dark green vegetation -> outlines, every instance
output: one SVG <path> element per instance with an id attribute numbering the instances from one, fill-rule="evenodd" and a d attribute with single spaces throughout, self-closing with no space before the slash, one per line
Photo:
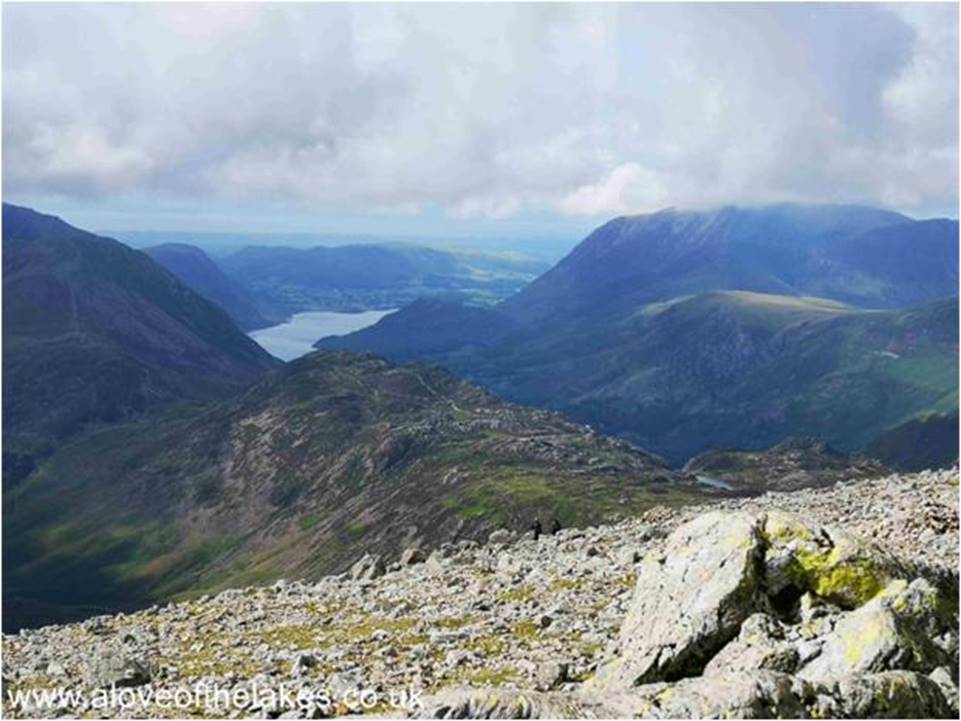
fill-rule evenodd
<path id="1" fill-rule="evenodd" d="M 791 436 L 816 436 L 847 452 L 863 448 L 879 434 L 930 412 L 952 413 L 957 410 L 957 298 L 958 268 L 958 223 L 952 220 L 915 221 L 888 211 L 844 206 L 778 206 L 758 209 L 729 208 L 709 213 L 665 212 L 613 220 L 590 235 L 563 261 L 515 296 L 490 309 L 445 307 L 439 323 L 434 308 L 416 304 L 348 337 L 323 340 L 317 347 L 372 351 L 397 360 L 424 359 L 440 363 L 514 401 L 555 409 L 607 433 L 617 434 L 680 463 L 705 450 L 729 447 L 762 449 Z"/>
<path id="2" fill-rule="evenodd" d="M 258 307 L 248 291 L 239 284 L 228 278 L 203 250 L 193 245 L 169 243 L 143 249 L 145 253 L 180 279 L 183 283 L 227 312 L 238 327 L 246 331 L 254 330 L 282 322 L 283 316 Z"/>
<path id="3" fill-rule="evenodd" d="M 881 434 L 868 445 L 865 452 L 891 466 L 906 471 L 917 471 L 930 468 L 945 468 L 958 461 L 959 417 L 956 409 L 954 413 L 931 413 L 910 420 Z"/>
<path id="4" fill-rule="evenodd" d="M 113 607 L 286 577 L 311 577 L 345 568 L 367 549 L 396 557 L 405 545 L 484 537 L 494 527 L 526 528 L 536 514 L 546 523 L 555 515 L 566 525 L 593 523 L 639 512 L 655 504 L 691 502 L 704 497 L 690 478 L 622 442 L 599 436 L 554 414 L 507 404 L 441 370 L 420 366 L 396 367 L 372 356 L 320 352 L 296 360 L 231 400 L 89 432 L 62 447 L 36 473 L 4 495 L 4 580 L 6 594 L 49 603 Z"/>
<path id="5" fill-rule="evenodd" d="M 447 251 L 409 245 L 390 245 L 354 245 L 303 249 L 280 247 L 249 247 L 223 258 L 218 262 L 225 273 L 252 293 L 259 303 L 287 315 L 306 310 L 350 311 L 375 308 L 395 308 L 425 296 L 461 300 L 474 304 L 493 304 L 518 291 L 547 267 L 542 262 L 505 254 L 495 255 Z"/>
<path id="6" fill-rule="evenodd" d="M 277 363 L 265 352 L 236 328 L 224 312 L 191 290 L 148 257 L 117 242 L 76 229 L 54 217 L 3 204 L 3 424 L 4 485 L 20 481 L 59 444 L 88 426 L 123 421 L 174 402 L 215 400 L 231 394 Z"/>
<path id="7" fill-rule="evenodd" d="M 684 467 L 685 472 L 715 481 L 731 490 L 753 495 L 770 491 L 788 491 L 811 487 L 826 487 L 837 482 L 880 477 L 888 473 L 884 465 L 873 459 L 840 453 L 822 441 L 811 439 L 789 439 L 765 451 L 747 451 L 733 450 L 709 451 L 692 458 Z"/>

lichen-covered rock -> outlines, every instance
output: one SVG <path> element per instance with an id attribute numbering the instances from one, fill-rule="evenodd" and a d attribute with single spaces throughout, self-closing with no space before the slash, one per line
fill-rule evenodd
<path id="1" fill-rule="evenodd" d="M 421 708 L 411 713 L 411 717 L 426 719 L 529 719 L 590 718 L 596 715 L 589 709 L 579 704 L 569 696 L 554 694 L 496 689 L 478 689 L 462 688 L 445 691 L 435 696 L 423 699 Z"/>
<path id="2" fill-rule="evenodd" d="M 915 670 L 927 673 L 942 665 L 956 664 L 957 638 L 957 616 L 935 588 L 922 578 L 909 584 L 902 580 L 895 581 L 862 607 L 841 616 L 832 631 L 823 638 L 820 654 L 798 672 L 804 679 L 828 682 L 853 674 L 864 674 L 897 669 Z"/>
<path id="3" fill-rule="evenodd" d="M 844 678 L 839 681 L 836 696 L 841 715 L 848 718 L 951 718 L 951 710 L 941 690 L 935 681 L 921 674 L 901 670 Z"/>
<path id="4" fill-rule="evenodd" d="M 803 683 L 797 683 L 790 675 L 767 671 L 755 671 L 691 678 L 672 683 L 661 683 L 642 686 L 608 699 L 613 717 L 658 718 L 800 718 L 808 716 L 802 699 L 812 693 Z"/>
<path id="5" fill-rule="evenodd" d="M 728 641 L 736 635 L 742 622 L 754 610 L 759 581 L 757 572 L 762 548 L 759 524 L 755 518 L 742 514 L 708 513 L 677 529 L 670 537 L 661 553 L 646 557 L 640 565 L 633 599 L 620 631 L 618 655 L 605 665 L 594 680 L 595 685 L 612 688 L 680 678 L 700 672 L 709 659 Z"/>
<path id="6" fill-rule="evenodd" d="M 704 669 L 704 676 L 730 673 L 735 671 L 768 670 L 793 674 L 799 664 L 800 656 L 798 648 L 785 638 L 785 630 L 780 622 L 765 614 L 758 613 L 751 616 L 743 623 L 737 638 L 726 645 L 718 654 L 714 656 Z"/>
<path id="7" fill-rule="evenodd" d="M 902 567 L 894 558 L 879 548 L 838 529 L 806 524 L 793 515 L 775 510 L 764 515 L 763 530 L 765 545 L 765 578 L 767 594 L 775 598 L 787 589 L 794 589 L 798 596 L 807 590 L 830 602 L 849 609 L 861 606 L 883 589 L 892 580 L 905 575 Z"/>

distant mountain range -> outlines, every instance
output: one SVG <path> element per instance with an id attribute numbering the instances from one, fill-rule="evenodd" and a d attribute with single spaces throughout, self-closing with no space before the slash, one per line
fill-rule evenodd
<path id="1" fill-rule="evenodd" d="M 384 246 L 366 244 L 303 249 L 270 246 L 246 248 L 218 260 L 219 266 L 227 276 L 248 290 L 257 301 L 286 314 L 309 310 L 352 310 L 399 307 L 422 297 L 438 297 L 459 300 L 474 304 L 491 305 L 517 292 L 547 267 L 543 262 L 502 254 L 458 253 L 400 244 Z"/>
<path id="2" fill-rule="evenodd" d="M 60 443 L 88 426 L 123 421 L 174 402 L 211 400 L 226 397 L 278 363 L 237 328 L 222 310 L 190 289 L 145 255 L 114 241 L 72 227 L 57 218 L 12 205 L 3 204 L 3 359 L 4 483 L 20 480 Z"/>
<path id="3" fill-rule="evenodd" d="M 861 449 L 884 433 L 925 414 L 957 412 L 957 317 L 958 223 L 950 220 L 915 221 L 888 211 L 848 206 L 780 206 L 695 213 L 671 211 L 611 221 L 592 233 L 560 263 L 517 294 L 491 309 L 465 308 L 456 304 L 418 303 L 350 336 L 319 340 L 317 347 L 376 352 L 396 360 L 426 359 L 444 365 L 514 401 L 555 409 L 606 432 L 617 434 L 680 463 L 702 451 L 726 447 L 763 448 L 793 435 L 813 435 L 847 450 Z M 938 454 L 957 458 L 956 441 Z M 917 309 L 894 310 L 917 302 Z"/>

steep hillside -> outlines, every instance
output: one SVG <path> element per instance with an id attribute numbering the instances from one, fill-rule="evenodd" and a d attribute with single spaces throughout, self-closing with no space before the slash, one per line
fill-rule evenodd
<path id="1" fill-rule="evenodd" d="M 116 606 L 290 575 L 311 577 L 345 568 L 365 551 L 392 552 L 409 544 L 434 545 L 444 541 L 482 537 L 497 527 L 526 528 L 534 517 L 580 525 L 643 511 L 648 506 L 703 498 L 692 480 L 667 468 L 659 459 L 546 413 L 504 403 L 440 370 L 417 366 L 395 367 L 372 356 L 315 352 L 291 363 L 236 398 L 201 409 L 89 433 L 61 449 L 28 480 L 4 495 L 4 590 L 9 596 L 77 606 Z"/>
<path id="2" fill-rule="evenodd" d="M 4 203 L 3 210 L 3 389 L 5 481 L 18 481 L 58 443 L 89 425 L 127 420 L 147 410 L 180 400 L 206 400 L 225 397 L 277 363 L 235 326 L 224 312 L 191 290 L 141 252 L 75 228 L 54 217 Z"/>
<path id="3" fill-rule="evenodd" d="M 908 311 L 865 311 L 824 299 L 730 291 L 706 293 L 621 309 L 603 318 L 570 317 L 564 321 L 513 326 L 506 320 L 485 324 L 504 331 L 483 343 L 446 346 L 436 338 L 418 349 L 416 335 L 403 336 L 402 329 L 418 327 L 417 308 L 405 309 L 361 333 L 320 342 L 320 347 L 361 349 L 408 358 L 420 356 L 445 365 L 513 401 L 556 409 L 605 433 L 619 435 L 681 464 L 698 452 L 720 448 L 765 448 L 791 436 L 815 436 L 847 452 L 862 448 L 878 434 L 921 413 L 957 409 L 958 304 L 950 299 Z M 450 328 L 483 328 L 485 321 L 464 317 L 464 322 L 446 321 Z M 488 319 L 504 318 L 500 309 L 485 311 Z"/>
<path id="4" fill-rule="evenodd" d="M 420 299 L 397 312 L 392 313 L 373 325 L 347 335 L 319 339 L 314 347 L 356 351 L 371 351 L 398 361 L 405 361 L 420 358 L 444 358 L 444 354 L 462 352 L 467 353 L 494 345 L 522 327 L 506 315 L 493 308 L 465 305 L 437 299 Z"/>
<path id="5" fill-rule="evenodd" d="M 479 304 L 493 304 L 518 291 L 546 268 L 545 264 L 508 255 L 486 255 L 445 251 L 396 243 L 392 245 L 356 245 L 308 248 L 250 247 L 221 259 L 219 264 L 226 274 L 254 292 L 259 300 L 290 313 L 306 310 L 353 310 L 361 308 L 391 308 L 409 303 L 421 297 L 452 298 Z"/>
<path id="6" fill-rule="evenodd" d="M 269 317 L 258 307 L 248 292 L 241 286 L 227 277 L 202 249 L 195 246 L 184 244 L 167 243 L 162 245 L 146 248 L 143 251 L 176 276 L 186 285 L 224 310 L 241 329 L 248 331 L 282 322 L 282 317 Z"/>

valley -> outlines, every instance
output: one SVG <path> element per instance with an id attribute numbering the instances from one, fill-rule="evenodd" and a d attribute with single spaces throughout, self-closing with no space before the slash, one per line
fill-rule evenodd
<path id="1" fill-rule="evenodd" d="M 398 361 L 425 360 L 445 366 L 513 401 L 554 409 L 606 433 L 615 434 L 680 464 L 709 449 L 766 448 L 791 436 L 815 436 L 847 452 L 869 447 L 907 468 L 920 468 L 920 461 L 879 447 L 890 431 L 930 413 L 950 414 L 957 409 L 957 221 L 916 221 L 888 211 L 852 206 L 782 206 L 693 212 L 670 211 L 612 220 L 592 233 L 561 262 L 518 293 L 492 308 L 477 308 L 454 303 L 412 304 L 373 326 L 344 337 L 320 340 L 316 347 L 376 352 Z M 930 457 L 951 464 L 958 446 L 944 434 Z"/>
<path id="2" fill-rule="evenodd" d="M 395 311 L 378 309 L 386 272 L 408 293 L 420 292 L 412 268 L 367 247 L 362 255 L 252 248 L 216 262 L 192 246 L 156 246 L 141 253 L 26 209 L 4 205 L 4 534 L 5 628 L 80 617 L 105 609 L 126 609 L 289 577 L 313 579 L 349 568 L 361 555 L 481 539 L 498 530 L 521 531 L 536 518 L 577 527 L 631 518 L 654 508 L 713 503 L 719 499 L 814 487 L 956 462 L 957 356 L 957 300 L 889 292 L 888 306 L 909 295 L 917 307 L 862 307 L 849 298 L 812 296 L 801 289 L 831 287 L 815 277 L 751 288 L 783 266 L 755 263 L 752 278 L 685 277 L 676 258 L 660 269 L 659 291 L 622 257 L 627 240 L 647 248 L 649 229 L 634 240 L 636 218 L 611 241 L 610 224 L 588 237 L 567 259 L 512 296 L 502 287 L 493 298 L 421 297 Z M 839 225 L 862 240 L 873 222 L 908 222 L 880 211 L 828 208 L 814 214 L 813 235 Z M 696 256 L 738 246 L 732 229 L 718 237 L 698 231 Z M 794 231 L 777 248 L 818 243 L 792 226 L 810 214 L 773 210 Z M 614 253 L 621 279 L 597 284 L 603 254 Z M 840 273 L 844 283 L 894 272 L 867 265 Z M 296 310 L 325 298 L 367 310 Z M 667 229 L 728 227 L 682 216 Z"/>

